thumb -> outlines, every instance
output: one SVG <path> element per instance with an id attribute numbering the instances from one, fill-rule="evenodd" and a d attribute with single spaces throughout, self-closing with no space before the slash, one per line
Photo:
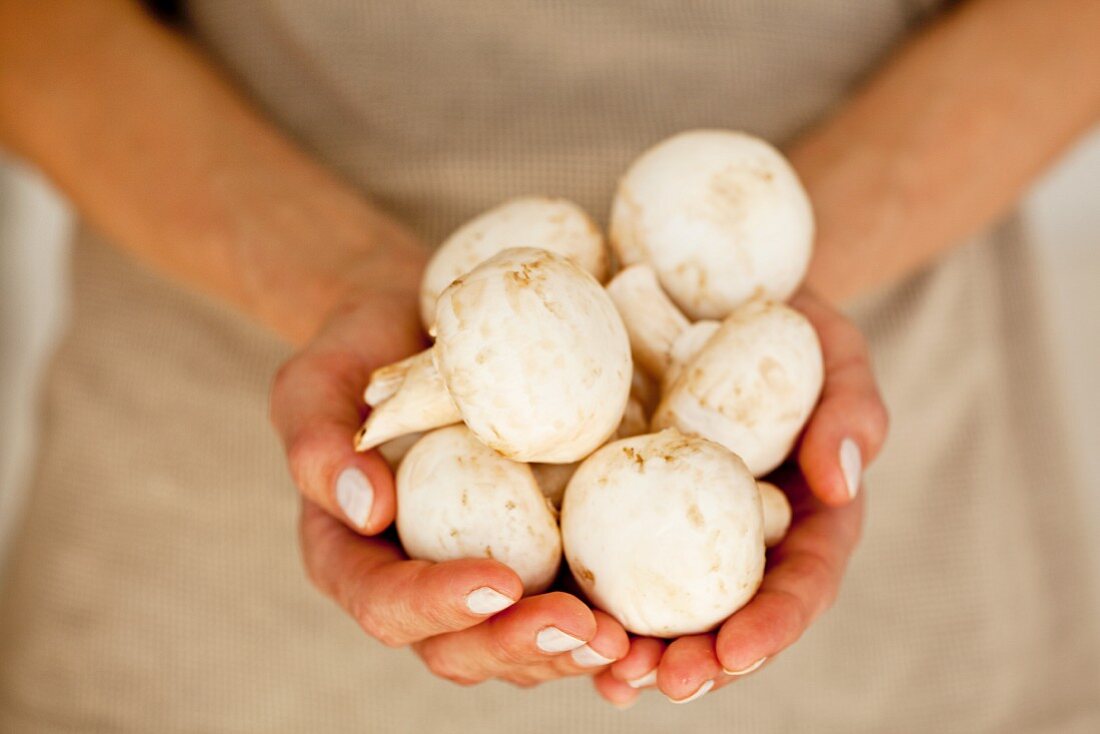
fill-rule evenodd
<path id="1" fill-rule="evenodd" d="M 323 352 L 308 348 L 284 365 L 277 374 L 272 387 L 270 417 L 283 443 L 292 477 L 303 495 L 358 533 L 372 535 L 382 531 L 393 521 L 395 510 L 395 484 L 391 469 L 377 451 L 359 453 L 354 450 L 354 436 L 366 409 L 359 394 L 367 382 L 368 368 L 355 354 L 342 351 Z"/>
<path id="2" fill-rule="evenodd" d="M 791 303 L 810 320 L 819 336 L 823 354 L 825 375 L 821 398 L 804 431 L 798 451 L 798 463 L 814 495 L 826 504 L 834 506 L 846 504 L 858 494 L 864 468 L 880 451 L 887 433 L 888 414 L 875 380 L 865 339 L 858 329 L 845 317 L 807 292 L 801 292 Z"/>

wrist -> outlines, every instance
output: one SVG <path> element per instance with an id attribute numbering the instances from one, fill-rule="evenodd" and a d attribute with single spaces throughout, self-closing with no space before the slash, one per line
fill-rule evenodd
<path id="1" fill-rule="evenodd" d="M 873 145 L 846 140 L 846 135 L 831 135 L 826 133 L 806 136 L 789 149 L 788 156 L 804 185 L 813 205 L 816 231 L 814 253 L 806 279 L 807 287 L 830 302 L 840 303 L 871 289 L 891 271 L 890 255 L 893 248 L 884 245 L 897 237 L 901 216 L 900 203 L 904 201 L 899 179 L 890 163 L 891 157 Z"/>
<path id="2" fill-rule="evenodd" d="M 397 311 L 406 310 L 415 318 L 420 275 L 429 253 L 406 228 L 368 204 L 353 191 L 339 195 L 330 194 L 315 202 L 301 201 L 303 208 L 309 210 L 297 216 L 305 226 L 288 228 L 263 258 L 267 266 L 263 276 L 249 280 L 250 311 L 275 331 L 295 344 L 301 344 L 313 337 L 333 312 L 349 305 L 372 301 L 391 318 L 398 317 Z"/>

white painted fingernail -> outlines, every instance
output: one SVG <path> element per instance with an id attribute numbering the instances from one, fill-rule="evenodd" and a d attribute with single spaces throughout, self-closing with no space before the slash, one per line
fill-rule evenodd
<path id="1" fill-rule="evenodd" d="M 545 653 L 555 654 L 573 650 L 585 644 L 585 642 L 564 632 L 553 626 L 542 629 L 537 633 L 536 642 L 538 648 Z"/>
<path id="2" fill-rule="evenodd" d="M 655 668 L 641 677 L 628 681 L 628 685 L 635 689 L 648 687 L 656 684 L 657 678 L 657 669 Z"/>
<path id="3" fill-rule="evenodd" d="M 740 671 L 733 671 L 724 669 L 724 673 L 731 676 L 742 676 L 753 672 L 762 666 L 767 659 L 767 657 L 763 657 Z"/>
<path id="4" fill-rule="evenodd" d="M 602 655 L 586 644 L 571 651 L 571 655 L 574 661 L 579 665 L 583 667 L 595 667 L 610 664 L 613 660 Z"/>
<path id="5" fill-rule="evenodd" d="M 468 593 L 465 598 L 466 604 L 470 612 L 480 615 L 486 615 L 493 614 L 507 608 L 515 603 L 515 600 L 489 587 L 482 587 Z"/>
<path id="6" fill-rule="evenodd" d="M 862 458 L 859 446 L 851 438 L 846 438 L 841 442 L 839 454 L 840 464 L 846 483 L 849 496 L 853 498 L 858 494 L 860 486 L 862 470 Z"/>
<path id="7" fill-rule="evenodd" d="M 675 704 L 685 704 L 695 700 L 704 695 L 712 689 L 714 685 L 714 680 L 708 680 L 701 685 L 695 692 L 686 698 L 677 700 L 669 698 L 670 701 Z"/>
<path id="8" fill-rule="evenodd" d="M 336 495 L 339 506 L 349 520 L 358 528 L 365 528 L 372 507 L 374 495 L 372 486 L 364 473 L 356 467 L 348 467 L 339 474 L 336 483 Z"/>

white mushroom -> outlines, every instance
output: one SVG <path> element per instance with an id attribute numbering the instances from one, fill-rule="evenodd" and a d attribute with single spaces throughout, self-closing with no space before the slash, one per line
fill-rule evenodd
<path id="1" fill-rule="evenodd" d="M 718 442 L 740 456 L 755 476 L 762 476 L 777 467 L 787 456 L 817 401 L 824 378 L 820 345 L 812 325 L 799 312 L 781 303 L 752 301 L 736 309 L 723 322 L 702 321 L 690 325 L 663 294 L 648 265 L 634 265 L 618 274 L 606 288 L 622 314 L 638 364 L 647 364 L 664 386 L 664 395 L 653 416 L 653 429 L 671 427 Z"/>
<path id="2" fill-rule="evenodd" d="M 606 285 L 607 292 L 621 316 L 629 337 L 635 362 L 651 377 L 661 380 L 669 367 L 670 353 L 675 341 L 689 327 L 690 322 L 668 297 L 660 285 L 653 269 L 646 265 L 636 265 L 622 270 Z"/>
<path id="3" fill-rule="evenodd" d="M 764 566 L 764 534 L 760 494 L 748 470 L 737 456 L 718 444 L 670 430 L 611 442 L 583 462 L 566 489 L 561 519 L 565 554 L 575 579 L 591 600 L 635 634 L 668 637 L 706 632 L 731 615 L 751 598 L 761 582 Z"/>
<path id="4" fill-rule="evenodd" d="M 760 493 L 763 511 L 764 539 L 766 547 L 770 548 L 780 543 L 785 536 L 790 526 L 792 518 L 792 509 L 786 494 L 776 486 L 768 482 L 758 481 L 757 485 Z"/>
<path id="5" fill-rule="evenodd" d="M 420 296 L 421 318 L 426 329 L 431 331 L 435 318 L 435 307 L 439 296 L 448 285 L 494 255 L 508 248 L 531 247 L 551 251 L 572 261 L 602 282 L 606 279 L 609 268 L 609 256 L 601 233 L 596 225 L 580 207 L 566 200 L 540 197 L 524 197 L 510 200 L 476 217 L 459 228 L 437 249 L 425 269 L 421 283 Z"/>
<path id="6" fill-rule="evenodd" d="M 356 437 L 356 448 L 361 451 L 380 445 L 409 433 L 416 433 L 462 421 L 462 417 L 449 392 L 434 362 L 434 350 L 430 349 L 374 371 L 365 392 L 365 401 L 374 409 Z"/>
<path id="7" fill-rule="evenodd" d="M 785 301 L 798 287 L 810 262 L 814 227 L 810 202 L 793 169 L 781 154 L 763 140 L 741 133 L 718 130 L 701 130 L 679 134 L 646 151 L 632 165 L 620 183 L 611 211 L 610 240 L 622 264 L 651 263 L 665 289 L 684 312 L 694 319 L 721 318 L 756 296 Z"/>
<path id="8" fill-rule="evenodd" d="M 410 360 L 398 388 L 391 372 L 384 372 L 386 388 L 368 386 L 367 395 L 389 395 L 377 404 L 357 438 L 357 449 L 366 450 L 404 433 L 425 430 L 463 420 L 480 440 L 512 460 L 567 463 L 582 459 L 612 435 L 624 414 L 633 372 L 628 339 L 622 321 L 606 292 L 591 275 L 557 254 L 530 248 L 514 248 L 497 254 L 446 288 L 437 303 L 437 342 L 430 350 Z"/>
<path id="9" fill-rule="evenodd" d="M 492 557 L 517 572 L 527 594 L 541 592 L 552 583 L 561 561 L 561 539 L 553 511 L 543 497 L 528 466 L 505 458 L 476 440 L 466 426 L 457 425 L 429 432 L 408 451 L 397 472 L 397 530 L 403 546 L 410 557 L 438 562 L 473 557 Z"/>
<path id="10" fill-rule="evenodd" d="M 721 443 L 742 458 L 754 476 L 763 476 L 777 467 L 787 457 L 818 400 L 823 382 L 823 361 L 816 331 L 802 314 L 780 303 L 754 301 L 738 308 L 721 325 L 699 353 L 683 367 L 675 381 L 669 385 L 653 417 L 653 429 L 671 427 Z"/>
<path id="11" fill-rule="evenodd" d="M 679 335 L 672 345 L 669 355 L 669 367 L 663 376 L 662 385 L 665 390 L 677 380 L 681 373 L 684 366 L 691 362 L 705 347 L 712 337 L 717 333 L 721 326 L 721 322 L 707 319 L 693 323 Z"/>

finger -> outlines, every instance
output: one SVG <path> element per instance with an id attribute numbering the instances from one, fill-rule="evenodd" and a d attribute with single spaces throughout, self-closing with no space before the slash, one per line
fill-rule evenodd
<path id="1" fill-rule="evenodd" d="M 368 378 L 364 363 L 352 353 L 334 349 L 326 352 L 304 352 L 287 363 L 279 372 L 273 384 L 271 400 L 271 419 L 283 441 L 292 477 L 304 496 L 357 532 L 370 535 L 379 532 L 392 522 L 395 510 L 395 492 L 392 472 L 377 451 L 359 453 L 355 451 L 353 438 L 362 418 L 360 393 Z"/>
<path id="2" fill-rule="evenodd" d="M 860 331 L 842 315 L 803 291 L 791 303 L 808 318 L 819 335 L 823 353 L 825 377 L 821 398 L 803 433 L 798 450 L 798 462 L 813 492 L 824 502 L 831 505 L 847 504 L 858 493 L 864 466 L 876 457 L 883 444 L 888 430 L 888 414 L 875 380 L 866 343 Z"/>
<path id="3" fill-rule="evenodd" d="M 591 675 L 625 655 L 629 650 L 630 642 L 625 631 L 619 623 L 609 615 L 599 610 L 593 610 L 597 627 L 595 635 L 586 643 L 572 650 L 567 654 L 540 657 L 538 662 L 517 668 L 505 675 L 506 680 L 521 685 L 535 681 L 541 682 L 579 675 Z"/>
<path id="4" fill-rule="evenodd" d="M 592 675 L 597 674 L 615 660 L 624 656 L 629 649 L 629 639 L 621 625 L 609 615 L 599 610 L 593 610 L 597 627 L 595 635 L 586 643 L 572 650 L 568 654 L 542 655 L 537 663 L 517 666 L 511 665 L 499 674 L 506 681 L 523 686 L 579 675 Z"/>
<path id="5" fill-rule="evenodd" d="M 522 583 L 514 571 L 497 561 L 489 559 L 469 559 L 438 563 L 405 560 L 399 549 L 387 540 L 360 538 L 310 502 L 303 501 L 300 531 L 304 562 L 311 580 L 350 614 L 372 636 L 390 646 L 402 645 L 436 635 L 468 629 L 482 622 L 490 615 L 512 605 L 522 594 Z"/>
<path id="6" fill-rule="evenodd" d="M 795 641 L 816 617 L 829 607 L 837 595 L 847 561 L 858 540 L 862 509 L 862 497 L 846 507 L 828 508 L 808 496 L 796 502 L 795 519 L 790 532 L 783 543 L 770 552 L 769 565 L 759 590 L 750 602 L 722 625 L 717 635 L 716 650 L 723 669 L 730 671 L 747 671 L 763 659 L 772 657 Z"/>
<path id="7" fill-rule="evenodd" d="M 601 610 L 593 610 L 593 615 L 596 621 L 596 631 L 593 637 L 585 644 L 570 651 L 569 655 L 561 655 L 553 659 L 554 669 L 562 676 L 593 673 L 596 669 L 607 666 L 626 655 L 630 647 L 630 642 L 626 632 L 619 622 Z"/>
<path id="8" fill-rule="evenodd" d="M 673 703 L 687 703 L 697 699 L 711 690 L 723 671 L 714 650 L 715 638 L 709 633 L 678 638 L 670 643 L 662 658 L 658 669 L 657 684 L 662 693 Z"/>
<path id="9" fill-rule="evenodd" d="M 593 678 L 594 685 L 599 695 L 614 706 L 620 709 L 626 709 L 631 707 L 641 695 L 641 691 L 614 677 L 608 669 L 596 674 Z"/>
<path id="10" fill-rule="evenodd" d="M 464 631 L 438 635 L 417 643 L 415 650 L 435 674 L 452 680 L 479 681 L 491 678 L 511 678 L 518 669 L 547 662 L 554 656 L 567 653 L 593 639 L 597 630 L 597 622 L 591 610 L 577 598 L 562 592 L 550 593 L 526 598 L 481 624 Z"/>
<path id="11" fill-rule="evenodd" d="M 630 649 L 626 656 L 612 664 L 610 671 L 615 678 L 633 688 L 644 688 L 656 685 L 657 668 L 667 646 L 665 641 L 656 638 L 646 637 L 636 637 L 631 639 Z"/>
<path id="12" fill-rule="evenodd" d="M 772 659 L 768 658 L 758 661 L 749 668 L 741 671 L 735 671 L 723 670 L 723 673 L 716 678 L 714 686 L 708 691 L 712 693 L 751 675 L 765 668 L 770 664 Z"/>

